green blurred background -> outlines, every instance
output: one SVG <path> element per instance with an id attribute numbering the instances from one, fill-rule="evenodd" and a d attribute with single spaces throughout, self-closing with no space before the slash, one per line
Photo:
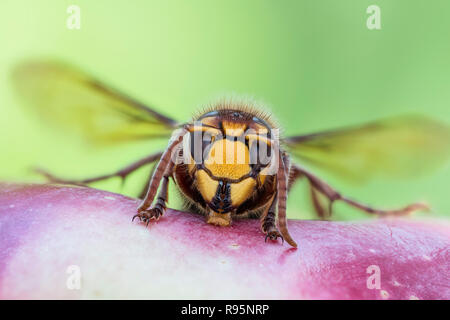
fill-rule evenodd
<path id="1" fill-rule="evenodd" d="M 373 0 L 269 1 L 200 1 L 74 0 L 70 1 L 38 0 L 2 0 L 0 4 L 0 179 L 10 181 L 44 181 L 29 170 L 32 165 L 39 165 L 65 177 L 83 177 L 111 172 L 165 145 L 164 141 L 153 143 L 143 142 L 102 149 L 89 147 L 70 133 L 51 130 L 23 109 L 12 91 L 8 78 L 11 67 L 24 58 L 53 57 L 75 64 L 132 96 L 181 121 L 188 120 L 199 106 L 224 93 L 247 94 L 266 102 L 288 134 L 308 133 L 410 112 L 427 114 L 450 123 L 450 18 L 450 1 Z M 415 200 L 425 200 L 433 205 L 433 214 L 450 217 L 449 164 L 438 172 L 406 181 L 376 179 L 363 185 L 353 185 L 322 173 L 336 187 L 346 194 L 370 204 L 387 207 L 399 206 Z M 298 183 L 289 200 L 288 215 L 292 218 L 313 218 L 305 183 Z M 122 188 L 118 179 L 98 184 L 94 186 L 134 196 L 148 176 L 149 168 L 145 168 L 132 176 Z M 371 3 L 381 7 L 381 30 L 368 30 L 366 26 L 366 9 Z M 71 3 L 81 7 L 81 30 L 66 29 L 67 8 Z M 335 208 L 335 219 L 353 219 L 365 216 L 339 203 Z M 170 199 L 170 206 L 177 207 L 176 191 Z"/>

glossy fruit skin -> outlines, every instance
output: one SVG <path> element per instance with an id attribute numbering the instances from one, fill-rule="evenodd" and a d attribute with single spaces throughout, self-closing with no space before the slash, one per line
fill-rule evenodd
<path id="1" fill-rule="evenodd" d="M 220 228 L 204 223 L 201 216 L 168 209 L 161 219 L 147 228 L 142 224 L 129 222 L 139 200 L 92 188 L 56 185 L 0 184 L 0 299 L 380 299 L 450 299 L 448 283 L 450 236 L 450 223 L 443 219 L 411 219 L 399 218 L 352 222 L 289 220 L 290 233 L 299 241 L 299 249 L 262 242 L 257 219 L 246 219 L 234 224 L 232 228 Z M 69 266 L 79 266 L 81 274 L 81 289 L 70 290 L 66 285 L 73 275 Z M 372 288 L 374 272 L 369 266 L 378 266 L 380 270 L 380 288 Z"/>

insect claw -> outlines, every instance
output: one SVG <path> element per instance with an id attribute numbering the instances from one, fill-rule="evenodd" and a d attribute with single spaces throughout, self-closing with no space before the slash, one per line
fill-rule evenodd
<path id="1" fill-rule="evenodd" d="M 133 222 L 136 217 L 139 217 L 139 220 L 142 221 L 142 218 L 140 214 L 137 214 L 133 216 L 132 221 Z"/>
<path id="2" fill-rule="evenodd" d="M 275 241 L 279 238 L 281 238 L 282 242 L 282 246 L 284 243 L 284 239 L 282 235 L 278 233 L 277 235 L 277 233 L 269 232 L 265 237 L 265 241 L 267 244 L 267 239 L 269 238 L 270 240 Z"/>

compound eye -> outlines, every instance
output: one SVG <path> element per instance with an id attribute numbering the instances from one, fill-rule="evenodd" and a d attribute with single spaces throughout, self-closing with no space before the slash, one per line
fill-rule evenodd
<path id="1" fill-rule="evenodd" d="M 204 153 L 206 149 L 210 147 L 215 140 L 216 136 L 213 134 L 209 132 L 205 132 L 203 133 L 202 144 L 202 150 Z"/>
<path id="2" fill-rule="evenodd" d="M 190 133 L 190 145 L 191 155 L 194 160 L 196 164 L 201 164 L 204 160 L 204 155 L 207 154 L 206 150 L 210 148 L 212 144 L 215 140 L 215 134 L 205 131 L 204 132 L 200 131 L 195 131 Z"/>
<path id="3" fill-rule="evenodd" d="M 253 169 L 254 166 L 258 164 L 258 145 L 257 141 L 253 141 L 249 142 L 249 149 L 250 161 L 250 165 Z"/>
<path id="4" fill-rule="evenodd" d="M 272 154 L 271 146 L 260 140 L 255 139 L 251 139 L 248 144 L 250 156 L 250 164 L 252 168 L 255 167 L 264 167 L 268 165 L 270 163 Z"/>

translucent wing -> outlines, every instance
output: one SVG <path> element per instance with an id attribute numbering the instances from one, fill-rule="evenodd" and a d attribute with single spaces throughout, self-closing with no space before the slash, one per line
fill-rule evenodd
<path id="1" fill-rule="evenodd" d="M 404 177 L 413 176 L 444 163 L 450 154 L 450 130 L 448 126 L 423 116 L 405 116 L 373 122 L 362 126 L 307 135 L 288 137 L 285 141 L 288 150 L 302 161 L 319 167 L 341 176 L 360 181 L 377 174 L 382 174 L 397 177 Z"/>
<path id="2" fill-rule="evenodd" d="M 105 85 L 81 71 L 61 63 L 55 62 L 36 61 L 21 64 L 15 68 L 12 79 L 19 94 L 25 98 L 28 105 L 32 106 L 43 120 L 49 120 L 55 124 L 77 130 L 94 142 L 108 142 L 132 139 L 141 139 L 159 137 L 169 137 L 176 125 L 175 121 L 122 94 L 115 90 Z"/>

